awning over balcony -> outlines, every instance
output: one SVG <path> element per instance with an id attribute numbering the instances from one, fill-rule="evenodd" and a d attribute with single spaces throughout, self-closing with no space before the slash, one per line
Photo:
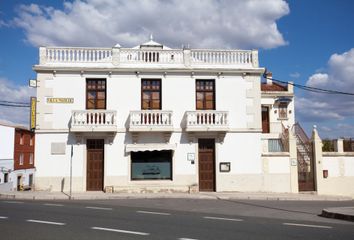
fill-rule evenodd
<path id="1" fill-rule="evenodd" d="M 275 99 L 275 103 L 280 103 L 289 104 L 292 100 L 292 98 L 286 97 L 277 97 L 279 98 Z"/>
<path id="2" fill-rule="evenodd" d="M 175 150 L 176 148 L 176 144 L 127 144 L 126 147 L 126 152 L 130 152 L 149 151 L 156 151 L 171 150 Z"/>

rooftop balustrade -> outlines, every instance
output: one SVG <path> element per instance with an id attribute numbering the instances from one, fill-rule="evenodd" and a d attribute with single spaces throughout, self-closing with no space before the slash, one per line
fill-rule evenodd
<path id="1" fill-rule="evenodd" d="M 147 49 L 125 48 L 91 48 L 69 47 L 40 47 L 39 52 L 40 57 L 39 66 L 62 66 L 69 65 L 73 67 L 77 65 L 87 64 L 90 66 L 94 65 L 107 67 L 107 65 L 116 66 L 134 67 L 136 65 L 141 65 L 149 67 L 156 65 L 157 67 L 166 66 L 186 66 L 190 67 L 217 66 L 228 67 L 226 66 L 251 67 L 258 67 L 258 50 L 219 50 L 197 49 Z"/>

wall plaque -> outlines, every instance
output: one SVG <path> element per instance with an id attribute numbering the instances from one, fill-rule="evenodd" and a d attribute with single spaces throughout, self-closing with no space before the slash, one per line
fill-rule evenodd
<path id="1" fill-rule="evenodd" d="M 47 98 L 47 103 L 60 103 L 69 104 L 74 103 L 74 98 Z"/>

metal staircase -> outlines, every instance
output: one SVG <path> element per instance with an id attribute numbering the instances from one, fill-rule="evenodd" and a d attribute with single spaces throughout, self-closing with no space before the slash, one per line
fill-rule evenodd
<path id="1" fill-rule="evenodd" d="M 296 138 L 297 152 L 298 173 L 299 191 L 315 191 L 314 177 L 314 173 L 313 156 L 312 144 L 309 138 L 299 123 L 293 124 L 292 130 Z"/>

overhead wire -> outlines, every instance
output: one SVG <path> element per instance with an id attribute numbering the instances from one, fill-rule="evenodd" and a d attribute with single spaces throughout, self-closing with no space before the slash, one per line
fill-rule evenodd
<path id="1" fill-rule="evenodd" d="M 324 89 L 322 88 L 312 87 L 304 85 L 294 83 L 277 79 L 264 76 L 265 78 L 276 82 L 293 85 L 293 86 L 304 90 L 313 92 L 318 93 L 333 94 L 346 95 L 350 96 L 354 96 L 354 93 L 346 92 L 335 90 Z"/>

